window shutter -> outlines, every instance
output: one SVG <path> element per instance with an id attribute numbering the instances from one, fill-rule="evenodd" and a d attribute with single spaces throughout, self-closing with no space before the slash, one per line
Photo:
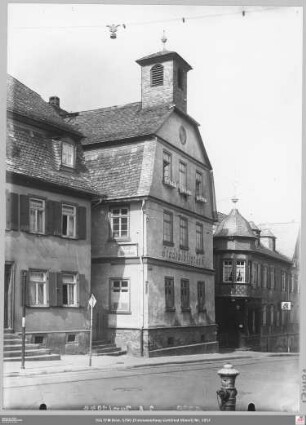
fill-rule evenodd
<path id="1" fill-rule="evenodd" d="M 62 235 L 62 207 L 60 202 L 59 202 L 48 200 L 46 210 L 47 208 L 47 216 L 46 220 L 47 226 L 46 225 L 47 230 L 47 234 L 58 236 Z"/>
<path id="2" fill-rule="evenodd" d="M 6 229 L 11 230 L 18 230 L 19 226 L 19 195 L 15 193 L 6 192 Z"/>
<path id="3" fill-rule="evenodd" d="M 63 291 L 62 278 L 62 274 L 63 273 L 59 272 L 57 274 L 57 283 L 57 297 L 56 295 L 57 301 L 57 306 L 62 306 L 63 304 Z"/>
<path id="4" fill-rule="evenodd" d="M 49 272 L 49 305 L 50 307 L 54 307 L 57 306 L 57 273 L 53 272 Z"/>
<path id="5" fill-rule="evenodd" d="M 84 274 L 80 274 L 78 278 L 78 296 L 79 306 L 82 307 L 87 307 L 89 298 L 89 289 L 87 285 L 87 281 L 85 276 Z"/>
<path id="6" fill-rule="evenodd" d="M 21 284 L 21 304 L 22 306 L 26 306 L 29 305 L 29 297 L 28 278 L 28 271 L 26 270 L 22 270 L 21 273 L 21 280 L 20 278 Z"/>
<path id="7" fill-rule="evenodd" d="M 86 207 L 78 207 L 77 210 L 77 237 L 80 239 L 86 239 Z"/>
<path id="8" fill-rule="evenodd" d="M 29 197 L 26 195 L 20 195 L 20 230 L 23 231 L 28 232 L 29 230 Z"/>

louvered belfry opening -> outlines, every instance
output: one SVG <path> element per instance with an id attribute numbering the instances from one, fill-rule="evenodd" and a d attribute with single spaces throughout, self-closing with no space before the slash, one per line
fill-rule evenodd
<path id="1" fill-rule="evenodd" d="M 164 79 L 164 69 L 163 65 L 159 64 L 155 64 L 151 69 L 151 86 L 158 86 L 163 85 Z"/>

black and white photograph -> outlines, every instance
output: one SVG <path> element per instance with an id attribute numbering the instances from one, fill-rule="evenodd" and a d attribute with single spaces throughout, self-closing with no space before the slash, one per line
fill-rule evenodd
<path id="1" fill-rule="evenodd" d="M 95 415 L 142 413 L 205 414 L 209 412 L 257 414 L 284 413 L 296 419 L 290 423 L 305 424 L 305 416 L 301 416 L 301 292 L 301 263 L 303 6 L 257 6 L 182 4 L 30 3 L 8 3 L 7 34 L 6 122 L 3 244 L 4 248 L 2 398 L 4 411 L 82 412 Z"/>

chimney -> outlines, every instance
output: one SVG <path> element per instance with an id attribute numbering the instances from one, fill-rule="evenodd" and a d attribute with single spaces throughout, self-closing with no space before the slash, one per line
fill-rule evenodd
<path id="1" fill-rule="evenodd" d="M 60 101 L 59 97 L 55 96 L 51 96 L 50 98 L 49 96 L 49 104 L 54 107 L 59 108 L 60 108 Z"/>

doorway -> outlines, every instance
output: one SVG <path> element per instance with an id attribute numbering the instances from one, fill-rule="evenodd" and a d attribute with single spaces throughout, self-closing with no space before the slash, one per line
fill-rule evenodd
<path id="1" fill-rule="evenodd" d="M 13 264 L 11 263 L 5 263 L 4 282 L 4 328 L 7 329 L 13 329 L 13 292 L 14 294 L 13 287 L 14 283 L 13 274 Z"/>

